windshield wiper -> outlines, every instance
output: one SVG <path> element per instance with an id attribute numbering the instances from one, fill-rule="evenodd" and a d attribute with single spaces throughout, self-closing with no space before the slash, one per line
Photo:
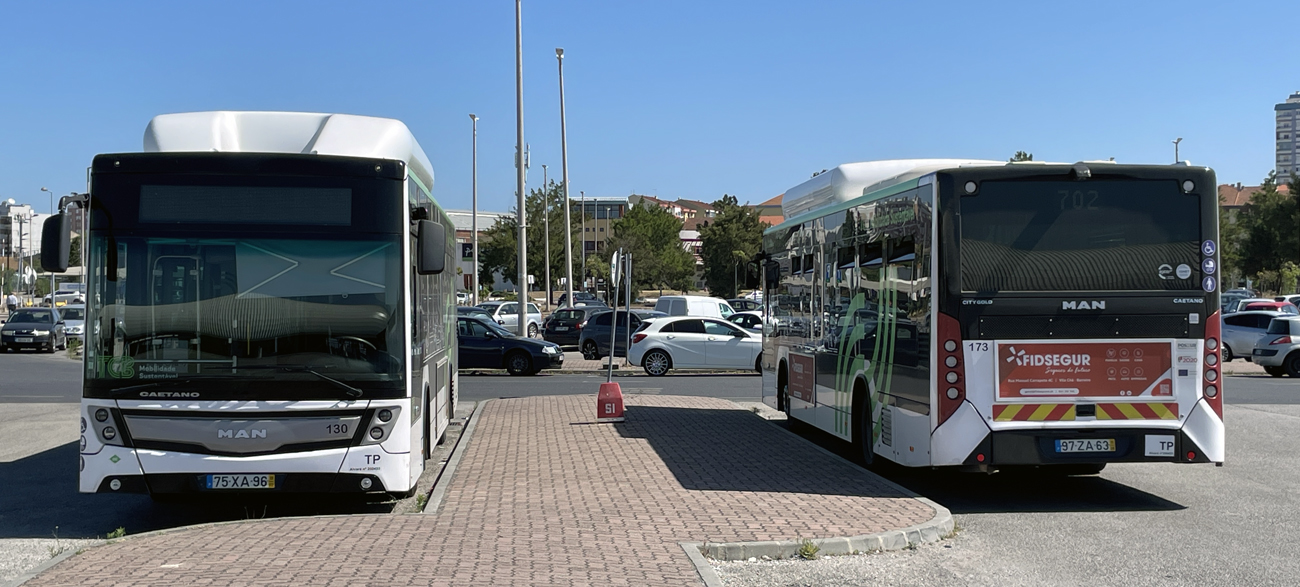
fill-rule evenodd
<path id="1" fill-rule="evenodd" d="M 364 394 L 363 390 L 323 374 L 315 370 L 311 366 L 305 365 L 255 365 L 253 366 L 239 366 L 238 369 L 274 369 L 281 372 L 294 373 L 308 373 L 345 390 L 350 398 L 359 398 Z"/>

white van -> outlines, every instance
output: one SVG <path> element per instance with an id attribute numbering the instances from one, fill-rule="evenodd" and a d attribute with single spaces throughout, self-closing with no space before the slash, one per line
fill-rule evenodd
<path id="1" fill-rule="evenodd" d="M 731 306 L 724 300 L 714 297 L 683 295 L 677 296 L 663 296 L 659 298 L 654 309 L 672 316 L 682 316 L 686 315 L 693 316 L 712 317 L 725 319 L 735 313 Z"/>

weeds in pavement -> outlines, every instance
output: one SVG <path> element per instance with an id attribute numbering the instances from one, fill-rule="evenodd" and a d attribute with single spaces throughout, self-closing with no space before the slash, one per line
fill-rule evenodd
<path id="1" fill-rule="evenodd" d="M 125 536 L 126 532 L 124 527 L 119 527 L 115 530 L 114 530 L 106 535 L 106 538 L 110 540 L 119 539 Z"/>
<path id="2" fill-rule="evenodd" d="M 53 533 L 53 537 L 55 541 L 54 545 L 47 547 L 51 559 L 54 558 L 65 552 L 67 547 L 61 544 L 58 534 L 59 527 L 55 526 Z"/>
<path id="3" fill-rule="evenodd" d="M 939 537 L 943 540 L 947 540 L 955 538 L 958 532 L 961 530 L 960 526 L 954 523 L 953 528 L 949 532 Z"/>
<path id="4" fill-rule="evenodd" d="M 419 511 L 423 511 L 427 504 L 429 495 L 421 493 L 416 496 L 416 504 Z"/>
<path id="5" fill-rule="evenodd" d="M 798 556 L 806 560 L 817 560 L 820 548 L 809 539 L 803 539 L 800 546 L 796 552 Z"/>

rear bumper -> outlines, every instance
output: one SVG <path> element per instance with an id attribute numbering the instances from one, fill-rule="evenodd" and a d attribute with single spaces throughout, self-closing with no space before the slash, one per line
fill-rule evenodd
<path id="1" fill-rule="evenodd" d="M 1205 463 L 1212 462 L 1203 449 L 1181 430 L 1162 428 L 1112 428 L 1108 429 L 1088 429 L 1016 430 L 991 432 L 969 455 L 963 464 L 998 466 L 1088 464 L 1122 462 L 1160 462 Z M 1092 440 L 1097 439 L 1114 439 L 1116 450 L 1108 452 L 1082 452 L 1062 453 L 1057 451 L 1057 440 Z M 1163 440 L 1172 440 L 1172 451 L 1157 444 Z"/>
<path id="2" fill-rule="evenodd" d="M 543 334 L 543 339 L 550 342 L 565 346 L 578 346 L 581 331 L 563 332 L 557 332 L 550 330 L 546 330 Z"/>
<path id="3" fill-rule="evenodd" d="M 1284 360 L 1289 354 L 1290 347 L 1281 345 L 1276 349 L 1254 349 L 1253 353 L 1250 358 L 1256 365 L 1277 367 L 1282 365 Z M 1259 354 L 1262 353 L 1271 353 L 1273 354 Z"/>

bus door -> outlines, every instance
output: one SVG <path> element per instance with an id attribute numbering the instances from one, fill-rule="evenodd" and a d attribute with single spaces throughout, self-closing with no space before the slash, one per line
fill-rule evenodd
<path id="1" fill-rule="evenodd" d="M 154 258 L 150 285 L 151 309 L 150 322 L 151 336 L 144 339 L 149 346 L 144 354 L 154 360 L 165 361 L 188 361 L 200 359 L 200 331 L 199 288 L 201 269 L 199 256 L 167 255 Z"/>

